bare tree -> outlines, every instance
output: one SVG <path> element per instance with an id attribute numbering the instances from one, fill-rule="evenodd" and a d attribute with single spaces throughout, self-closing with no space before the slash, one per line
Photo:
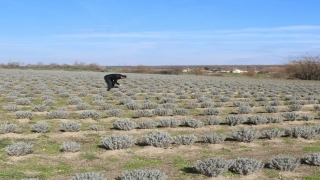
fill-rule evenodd
<path id="1" fill-rule="evenodd" d="M 99 65 L 100 64 L 94 63 L 89 64 L 87 65 L 89 70 L 101 70 L 101 69 Z"/>
<path id="2" fill-rule="evenodd" d="M 204 69 L 202 67 L 198 67 L 193 70 L 194 74 L 199 75 L 204 75 L 205 73 Z"/>
<path id="3" fill-rule="evenodd" d="M 296 78 L 306 80 L 320 80 L 320 55 L 303 55 L 301 56 L 295 57 L 291 58 L 291 59 L 290 63 L 286 65 L 286 71 L 290 78 Z"/>

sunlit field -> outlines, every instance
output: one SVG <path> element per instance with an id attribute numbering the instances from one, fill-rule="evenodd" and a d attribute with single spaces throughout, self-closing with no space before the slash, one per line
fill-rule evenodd
<path id="1" fill-rule="evenodd" d="M 125 74 L 129 77 L 118 81 L 122 86 L 108 91 L 103 78 L 106 73 L 98 72 L 85 72 L 18 70 L 6 70 L 0 69 L 0 159 L 0 179 L 44 179 L 53 180 L 80 179 L 86 176 L 98 179 L 128 179 L 146 173 L 158 180 L 249 179 L 319 179 L 320 175 L 320 86 L 319 81 L 290 80 L 246 77 L 227 77 L 183 75 Z"/>

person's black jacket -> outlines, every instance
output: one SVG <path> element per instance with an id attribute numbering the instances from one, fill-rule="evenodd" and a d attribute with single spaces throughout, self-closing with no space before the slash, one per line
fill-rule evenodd
<path id="1" fill-rule="evenodd" d="M 109 74 L 105 76 L 104 75 L 104 79 L 108 86 L 108 91 L 112 88 L 113 88 L 115 84 L 119 85 L 120 84 L 116 81 L 119 79 L 126 78 L 126 75 L 118 74 Z"/>

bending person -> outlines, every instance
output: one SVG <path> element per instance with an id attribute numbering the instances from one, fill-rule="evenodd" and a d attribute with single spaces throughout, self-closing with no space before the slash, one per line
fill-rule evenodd
<path id="1" fill-rule="evenodd" d="M 115 84 L 116 84 L 120 86 L 122 86 L 116 81 L 119 79 L 123 79 L 127 77 L 126 75 L 118 74 L 109 74 L 105 76 L 104 75 L 104 79 L 107 84 L 108 88 L 107 90 L 109 91 L 112 87 L 113 89 Z"/>

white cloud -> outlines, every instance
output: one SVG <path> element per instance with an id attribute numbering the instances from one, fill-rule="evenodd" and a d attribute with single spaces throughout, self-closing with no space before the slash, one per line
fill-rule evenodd
<path id="1" fill-rule="evenodd" d="M 125 32 L 119 33 L 97 32 L 92 31 L 92 32 L 81 33 L 65 34 L 51 36 L 54 38 L 65 39 L 65 38 L 74 39 L 83 39 L 102 38 L 100 39 L 108 38 L 117 39 L 117 38 L 137 40 L 142 39 L 170 39 L 163 42 L 190 42 L 197 41 L 197 39 L 215 39 L 222 42 L 228 40 L 238 38 L 248 38 L 244 40 L 244 42 L 252 40 L 259 38 L 262 40 L 269 38 L 274 38 L 281 39 L 289 41 L 291 40 L 308 41 L 312 40 L 316 41 L 320 40 L 320 26 L 287 26 L 285 27 L 259 28 L 250 28 L 234 30 L 223 30 L 201 31 L 180 32 L 170 31 L 146 32 Z"/>
<path id="2" fill-rule="evenodd" d="M 249 28 L 233 30 L 216 30 L 211 32 L 220 33 L 234 33 L 239 32 L 237 33 L 252 32 L 280 32 L 287 31 L 287 32 L 294 31 L 307 31 L 316 30 L 320 30 L 320 26 L 301 25 L 300 25 L 298 26 L 285 26 L 275 27 L 257 28 Z"/>
<path id="3" fill-rule="evenodd" d="M 251 31 L 260 32 L 258 31 L 263 32 L 271 32 L 288 31 L 305 31 L 316 30 L 320 30 L 320 26 L 301 25 L 299 26 L 287 26 L 281 27 L 265 28 L 252 28 L 244 29 L 244 31 Z"/>
<path id="4" fill-rule="evenodd" d="M 62 59 L 66 60 L 70 59 L 89 60 L 101 60 L 99 63 L 106 65 L 112 63 L 124 62 L 132 64 L 155 64 L 164 65 L 172 63 L 179 64 L 253 64 L 257 62 L 260 64 L 268 64 L 283 63 L 285 57 L 291 55 L 302 54 L 306 52 L 319 52 L 320 36 L 320 26 L 289 26 L 285 27 L 257 28 L 250 28 L 234 30 L 191 31 L 181 32 L 170 31 L 140 32 L 132 32 L 110 33 L 105 30 L 99 29 L 95 29 L 77 30 L 78 33 L 63 34 L 51 36 L 49 39 L 40 38 L 25 39 L 15 43 L 11 39 L 6 42 L 2 41 L 0 45 L 4 50 L 13 48 L 9 47 L 18 44 L 14 48 L 17 52 L 21 52 L 26 49 L 31 52 L 37 52 L 38 59 L 34 57 L 37 61 L 51 53 L 60 57 L 51 56 L 58 59 Z M 6 59 L 18 57 L 17 53 L 11 53 Z M 100 59 L 106 59 L 109 61 L 103 61 Z"/>
<path id="5" fill-rule="evenodd" d="M 51 37 L 64 38 L 163 38 L 164 36 L 164 35 L 159 33 L 153 32 L 144 32 L 138 33 L 138 32 L 120 33 L 98 33 L 95 32 L 91 33 L 85 33 L 69 34 L 55 35 Z"/>

